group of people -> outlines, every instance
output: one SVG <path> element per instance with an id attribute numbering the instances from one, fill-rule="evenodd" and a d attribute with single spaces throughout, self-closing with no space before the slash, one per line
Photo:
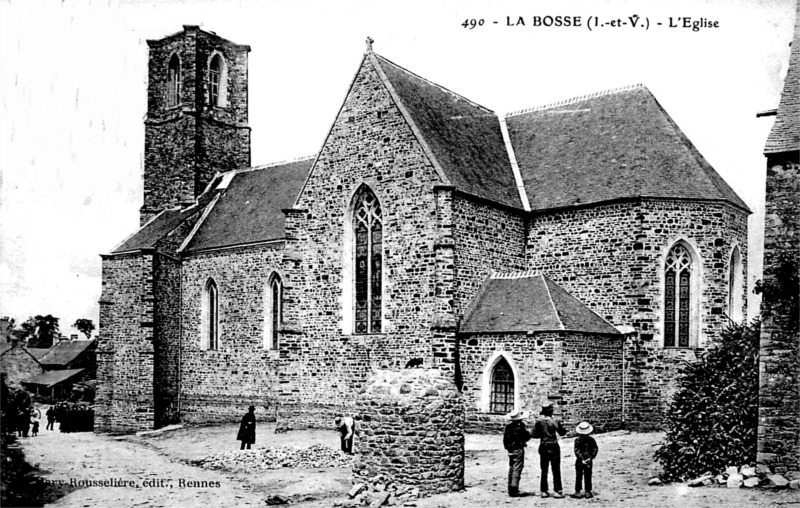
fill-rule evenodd
<path id="1" fill-rule="evenodd" d="M 507 415 L 508 423 L 505 429 L 503 444 L 509 455 L 508 496 L 515 497 L 520 495 L 519 484 L 524 465 L 524 453 L 529 439 L 540 439 L 539 449 L 541 473 L 540 488 L 542 498 L 550 497 L 548 478 L 551 469 L 553 478 L 554 498 L 564 498 L 561 476 L 559 436 L 564 436 L 567 432 L 561 421 L 553 418 L 554 409 L 550 403 L 542 406 L 540 417 L 534 423 L 533 432 L 529 432 L 524 422 L 529 412 L 514 411 Z M 592 463 L 598 452 L 596 441 L 590 435 L 594 429 L 589 422 L 582 422 L 575 427 L 577 435 L 574 445 L 576 478 L 575 491 L 570 497 L 577 498 L 592 498 Z"/>

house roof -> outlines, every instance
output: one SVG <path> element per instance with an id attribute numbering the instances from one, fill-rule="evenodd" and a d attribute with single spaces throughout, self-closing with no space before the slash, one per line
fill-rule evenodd
<path id="1" fill-rule="evenodd" d="M 12 348 L 12 344 L 9 342 L 0 342 L 0 355 L 4 354 L 4 353 Z"/>
<path id="2" fill-rule="evenodd" d="M 775 120 L 765 145 L 765 154 L 800 150 L 800 2 L 798 2 L 793 41 L 791 45 L 789 65 Z"/>
<path id="3" fill-rule="evenodd" d="M 68 341 L 60 342 L 49 349 L 47 353 L 39 359 L 40 363 L 44 365 L 65 365 L 77 358 L 82 353 L 96 344 L 96 340 L 78 340 L 76 341 Z"/>
<path id="4" fill-rule="evenodd" d="M 597 203 L 619 199 L 645 197 L 713 200 L 726 201 L 746 211 L 748 207 L 716 172 L 682 132 L 646 87 L 636 86 L 595 94 L 508 115 L 506 119 L 511 140 L 532 211 Z"/>
<path id="5" fill-rule="evenodd" d="M 50 350 L 50 348 L 27 348 L 28 352 L 35 358 L 40 361 Z"/>
<path id="6" fill-rule="evenodd" d="M 85 369 L 68 369 L 66 370 L 57 370 L 47 371 L 22 381 L 23 384 L 42 385 L 40 386 L 50 387 L 70 379 L 81 373 Z"/>
<path id="7" fill-rule="evenodd" d="M 491 274 L 486 280 L 468 309 L 460 327 L 459 333 L 481 333 L 571 331 L 600 334 L 621 335 L 617 329 L 543 274 L 535 274 L 529 272 Z"/>
<path id="8" fill-rule="evenodd" d="M 502 135 L 499 119 L 494 112 L 419 76 L 374 53 L 374 60 L 380 68 L 416 127 L 451 184 L 463 192 L 509 206 L 521 209 L 522 205 Z"/>
<path id="9" fill-rule="evenodd" d="M 184 208 L 167 209 L 159 214 L 149 222 L 142 226 L 142 227 L 113 250 L 114 253 L 120 253 L 154 248 L 157 242 L 163 238 L 179 226 L 190 217 L 198 212 L 198 208 L 195 206 Z"/>
<path id="10" fill-rule="evenodd" d="M 284 224 L 285 218 L 282 209 L 291 207 L 295 198 L 303 184 L 313 163 L 313 157 L 296 161 L 235 172 L 218 200 L 214 203 L 187 246 L 186 251 L 193 251 L 233 245 L 280 239 L 284 238 Z"/>

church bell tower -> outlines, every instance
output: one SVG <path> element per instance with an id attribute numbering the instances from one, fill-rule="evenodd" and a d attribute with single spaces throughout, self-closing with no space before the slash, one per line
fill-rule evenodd
<path id="1" fill-rule="evenodd" d="M 236 44 L 195 26 L 185 25 L 182 31 L 159 40 L 148 40 L 149 53 L 147 114 L 145 120 L 144 195 L 139 222 L 143 224 L 165 209 L 190 204 L 201 194 L 215 173 L 250 166 L 250 129 L 248 125 L 248 60 L 249 46 Z"/>

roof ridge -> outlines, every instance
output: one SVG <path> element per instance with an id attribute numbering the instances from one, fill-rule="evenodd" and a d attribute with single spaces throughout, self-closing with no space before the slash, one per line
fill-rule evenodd
<path id="1" fill-rule="evenodd" d="M 589 99 L 625 92 L 641 88 L 646 89 L 646 87 L 641 83 L 636 83 L 638 84 L 629 85 L 601 91 L 574 97 L 567 99 L 543 105 L 536 106 L 507 113 L 504 117 L 508 118 L 524 114 L 572 104 Z"/>
<path id="2" fill-rule="evenodd" d="M 542 272 L 542 283 L 547 293 L 548 299 L 552 307 L 554 313 L 559 323 L 559 328 L 562 330 L 566 330 L 566 327 L 556 304 L 553 298 L 548 282 L 548 278 Z"/>
<path id="3" fill-rule="evenodd" d="M 242 169 L 232 170 L 240 173 L 270 168 L 288 164 L 310 160 L 314 159 L 318 154 L 311 154 L 298 157 L 292 159 L 288 159 L 284 160 L 271 162 L 260 165 Z"/>
<path id="4" fill-rule="evenodd" d="M 523 271 L 497 272 L 490 273 L 490 278 L 495 279 L 513 279 L 530 278 L 543 275 L 540 271 L 534 270 L 527 270 Z"/>
<path id="5" fill-rule="evenodd" d="M 458 93 L 451 90 L 409 70 L 385 57 L 373 52 L 372 54 L 376 57 L 419 79 L 430 85 L 471 104 L 474 106 L 483 110 L 487 113 L 497 116 L 497 114 L 492 110 L 473 101 Z"/>

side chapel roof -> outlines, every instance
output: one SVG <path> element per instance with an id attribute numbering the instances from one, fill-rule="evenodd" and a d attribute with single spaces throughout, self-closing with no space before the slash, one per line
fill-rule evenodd
<path id="1" fill-rule="evenodd" d="M 784 81 L 784 86 L 777 111 L 777 115 L 766 142 L 764 153 L 766 154 L 800 150 L 800 3 L 798 1 L 793 40 L 791 46 L 788 71 Z"/>
<path id="2" fill-rule="evenodd" d="M 530 272 L 503 273 L 491 274 L 486 280 L 468 309 L 459 329 L 459 333 L 489 333 L 522 332 L 569 331 L 601 334 L 620 335 L 618 330 L 580 301 L 543 274 L 534 274 Z"/>

